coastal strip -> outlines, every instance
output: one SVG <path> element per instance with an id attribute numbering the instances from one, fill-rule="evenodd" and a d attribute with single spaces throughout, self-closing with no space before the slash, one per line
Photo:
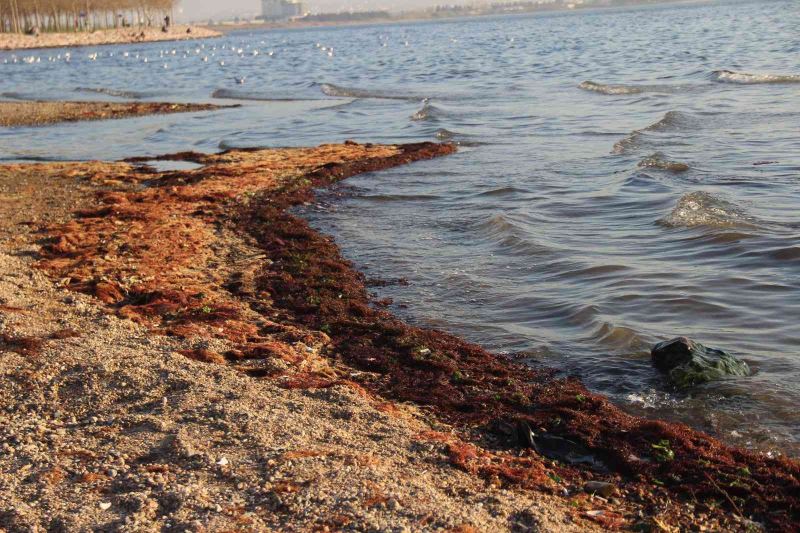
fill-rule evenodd
<path id="1" fill-rule="evenodd" d="M 157 28 L 125 28 L 98 30 L 91 32 L 51 33 L 42 33 L 38 35 L 30 35 L 14 33 L 0 33 L 0 50 L 15 50 L 70 47 L 169 41 L 177 41 L 220 37 L 223 33 L 200 26 L 187 26 L 177 25 L 163 31 Z"/>
<path id="2" fill-rule="evenodd" d="M 10 449 L 38 454 L 21 478 L 20 456 L 0 458 L 0 480 L 6 483 L 3 507 L 14 508 L 30 493 L 55 494 L 46 484 L 73 483 L 79 496 L 94 482 L 97 496 L 57 502 L 54 495 L 45 503 L 63 513 L 96 504 L 92 512 L 68 520 L 137 521 L 173 508 L 176 520 L 198 519 L 203 503 L 183 480 L 192 470 L 218 492 L 219 476 L 236 470 L 231 464 L 248 463 L 234 478 L 235 512 L 213 506 L 215 519 L 245 518 L 249 524 L 378 527 L 381 519 L 418 528 L 441 527 L 498 530 L 537 526 L 550 531 L 604 527 L 745 529 L 759 524 L 778 531 L 797 526 L 800 467 L 792 459 L 768 457 L 728 446 L 687 426 L 632 417 L 577 382 L 486 351 L 446 333 L 408 326 L 368 293 L 367 280 L 342 258 L 336 245 L 287 210 L 313 200 L 314 189 L 362 173 L 452 154 L 456 148 L 446 144 L 379 146 L 349 143 L 308 148 L 227 151 L 219 154 L 181 153 L 161 158 L 198 163 L 200 169 L 161 173 L 136 158 L 125 162 L 3 166 L 0 239 L 7 261 L 35 258 L 6 271 L 0 286 L 5 411 L 17 417 L 6 432 L 34 420 L 37 426 L 3 438 Z M 33 323 L 47 318 L 15 295 L 32 280 L 62 298 L 52 306 L 76 306 L 94 322 L 74 324 L 54 312 L 46 329 Z M 361 493 L 349 500 L 316 493 L 334 479 Z M 50 447 L 83 438 L 89 454 L 57 454 Z M 27 525 L 40 519 L 40 506 L 1 515 Z M 57 345 L 92 346 L 89 366 Z M 417 478 L 436 477 L 424 498 Z M 328 467 L 350 464 L 347 481 Z M 334 432 L 323 419 L 333 409 L 337 413 Z M 307 510 L 309 495 L 319 496 L 317 510 Z M 59 188 L 56 198 L 41 189 L 47 183 Z M 275 434 L 285 435 L 280 455 L 276 451 Z M 179 487 L 187 493 L 166 495 L 167 487 Z M 449 493 L 454 479 L 466 490 Z M 426 516 L 421 501 L 436 503 Z M 311 398 L 325 405 L 309 412 Z M 225 446 L 225 456 L 213 453 L 216 445 Z M 116 466 L 122 453 L 126 476 Z"/>
<path id="3" fill-rule="evenodd" d="M 208 111 L 240 106 L 222 106 L 211 104 L 143 102 L 84 102 L 62 101 L 0 101 L 0 127 L 13 127 L 38 126 L 66 122 L 70 122 L 126 118 L 149 115 Z"/>

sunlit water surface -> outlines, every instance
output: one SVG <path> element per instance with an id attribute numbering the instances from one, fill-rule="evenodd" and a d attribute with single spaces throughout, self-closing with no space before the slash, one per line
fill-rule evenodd
<path id="1" fill-rule="evenodd" d="M 304 145 L 348 139 L 377 142 L 448 139 L 461 145 L 458 155 L 350 180 L 304 211 L 316 227 L 335 235 L 345 254 L 372 277 L 407 278 L 410 284 L 379 289 L 395 301 L 395 310 L 414 323 L 446 329 L 499 352 L 526 352 L 532 360 L 581 377 L 592 389 L 606 393 L 631 412 L 681 420 L 745 446 L 797 455 L 800 450 L 800 223 L 800 10 L 792 0 L 649 8 L 372 27 L 233 33 L 218 40 L 0 53 L 0 90 L 4 98 L 109 99 L 240 102 L 243 108 L 207 113 L 0 130 L 0 159 L 109 159 L 186 150 L 213 151 L 234 147 Z M 648 361 L 651 344 L 681 334 L 735 353 L 750 363 L 755 375 L 676 393 Z"/>

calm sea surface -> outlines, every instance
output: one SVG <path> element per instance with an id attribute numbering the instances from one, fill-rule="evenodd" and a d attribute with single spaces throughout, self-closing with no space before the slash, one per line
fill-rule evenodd
<path id="1" fill-rule="evenodd" d="M 455 156 L 349 180 L 303 211 L 317 228 L 335 235 L 345 254 L 372 277 L 408 279 L 409 285 L 379 289 L 395 301 L 395 311 L 414 323 L 449 330 L 496 351 L 527 353 L 532 361 L 579 376 L 593 389 L 607 394 L 631 412 L 680 420 L 741 445 L 800 456 L 800 7 L 796 0 L 721 3 L 371 27 L 234 33 L 217 40 L 0 53 L 0 91 L 5 99 L 26 98 L 242 102 L 243 108 L 216 112 L 0 131 L 0 160 L 111 159 L 186 150 L 213 151 L 234 147 L 306 145 L 349 139 L 377 142 L 448 139 L 462 146 Z M 754 375 L 678 392 L 671 390 L 649 361 L 650 345 L 680 334 L 740 355 L 754 370 Z"/>

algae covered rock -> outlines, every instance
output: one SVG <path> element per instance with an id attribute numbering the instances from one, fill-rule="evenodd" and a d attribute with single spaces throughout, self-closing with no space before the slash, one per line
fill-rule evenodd
<path id="1" fill-rule="evenodd" d="M 721 350 L 708 347 L 684 337 L 679 337 L 674 339 L 656 344 L 651 351 L 653 362 L 658 369 L 666 373 L 673 384 L 682 388 L 724 378 L 730 376 L 747 376 L 751 373 L 748 364 Z"/>

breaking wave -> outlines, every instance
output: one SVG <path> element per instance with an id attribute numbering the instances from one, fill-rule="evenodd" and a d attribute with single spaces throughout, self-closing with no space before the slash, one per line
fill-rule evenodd
<path id="1" fill-rule="evenodd" d="M 579 84 L 578 88 L 588 91 L 608 95 L 632 95 L 646 93 L 674 93 L 691 88 L 685 85 L 636 85 L 614 84 L 603 84 L 588 80 Z"/>
<path id="2" fill-rule="evenodd" d="M 382 99 L 401 100 L 423 100 L 426 98 L 420 95 L 391 93 L 383 91 L 366 90 L 357 88 L 350 88 L 327 83 L 323 83 L 318 86 L 324 95 L 331 97 L 360 98 Z"/>
<path id="3" fill-rule="evenodd" d="M 222 88 L 216 90 L 211 94 L 212 98 L 223 99 L 262 101 L 313 101 L 322 99 L 306 98 L 301 98 L 285 94 L 286 95 L 261 93 L 249 91 L 240 91 Z"/>
<path id="4" fill-rule="evenodd" d="M 642 137 L 649 133 L 658 132 L 682 130 L 695 130 L 702 127 L 702 121 L 699 117 L 678 111 L 669 111 L 658 121 L 644 128 L 634 131 L 629 135 L 615 144 L 612 150 L 613 154 L 623 154 L 634 148 L 640 144 Z"/>
<path id="5" fill-rule="evenodd" d="M 717 70 L 712 73 L 712 79 L 717 82 L 740 84 L 770 84 L 793 83 L 800 83 L 800 75 L 755 74 L 749 73 L 726 70 Z"/>
<path id="6" fill-rule="evenodd" d="M 639 162 L 638 167 L 641 168 L 645 168 L 665 170 L 673 172 L 685 172 L 691 168 L 685 163 L 669 160 L 663 153 L 657 152 L 648 157 L 645 158 Z"/>
<path id="7" fill-rule="evenodd" d="M 414 113 L 410 118 L 414 121 L 434 121 L 443 115 L 444 111 L 426 101 L 421 109 Z"/>
<path id="8" fill-rule="evenodd" d="M 646 88 L 630 85 L 601 84 L 591 81 L 584 81 L 578 85 L 578 88 L 588 91 L 609 95 L 620 95 L 639 94 L 646 91 Z"/>
<path id="9" fill-rule="evenodd" d="M 668 227 L 695 227 L 700 226 L 719 227 L 754 226 L 754 219 L 746 214 L 744 210 L 732 203 L 704 191 L 698 191 L 682 196 L 671 213 L 657 222 Z"/>

